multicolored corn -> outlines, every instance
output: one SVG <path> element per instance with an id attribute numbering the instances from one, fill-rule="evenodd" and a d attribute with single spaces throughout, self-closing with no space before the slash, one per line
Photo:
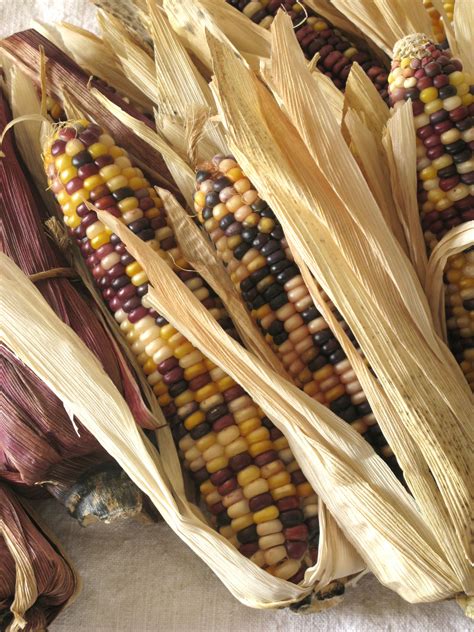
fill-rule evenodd
<path id="1" fill-rule="evenodd" d="M 79 121 L 59 130 L 45 151 L 45 167 L 51 187 L 63 211 L 65 223 L 78 243 L 95 280 L 154 391 L 173 432 L 183 462 L 197 483 L 217 529 L 245 555 L 274 575 L 296 583 L 301 582 L 305 569 L 316 560 L 319 529 L 317 498 L 291 453 L 286 439 L 235 381 L 209 360 L 169 323 L 147 305 L 148 279 L 146 273 L 127 251 L 124 244 L 102 224 L 84 202 L 88 201 L 119 218 L 173 267 L 178 275 L 217 319 L 229 320 L 218 298 L 182 257 L 161 201 L 140 170 L 133 166 L 126 151 L 116 146 L 113 139 L 95 124 Z"/>
<path id="2" fill-rule="evenodd" d="M 367 51 L 360 50 L 339 30 L 332 25 L 327 19 L 320 16 L 309 8 L 305 6 L 303 2 L 291 0 L 227 0 L 227 2 L 263 28 L 269 29 L 272 22 L 278 10 L 282 9 L 291 17 L 297 38 L 306 57 L 311 60 L 317 52 L 319 56 L 318 67 L 340 89 L 344 88 L 353 62 L 357 62 L 367 74 L 374 84 L 384 100 L 387 100 L 387 80 L 388 74 L 382 62 L 373 58 L 372 54 Z"/>
<path id="3" fill-rule="evenodd" d="M 417 139 L 418 197 L 420 213 L 428 254 L 451 229 L 467 221 L 474 220 L 474 163 L 473 159 L 474 137 L 473 117 L 474 113 L 474 89 L 471 78 L 463 69 L 461 62 L 423 35 L 417 34 L 405 38 L 396 45 L 389 82 L 390 103 L 395 108 L 406 100 L 412 100 Z M 473 390 L 474 386 L 474 247 L 448 260 L 445 272 L 448 340 L 451 348 Z"/>
<path id="4" fill-rule="evenodd" d="M 196 175 L 195 211 L 199 220 L 215 245 L 219 257 L 225 264 L 233 282 L 242 295 L 252 315 L 295 383 L 314 399 L 327 406 L 361 433 L 399 474 L 398 465 L 382 434 L 350 363 L 324 318 L 315 306 L 286 242 L 280 223 L 232 157 L 219 155 L 209 163 L 202 166 Z M 335 312 L 338 319 L 353 342 L 357 344 L 341 315 Z"/>

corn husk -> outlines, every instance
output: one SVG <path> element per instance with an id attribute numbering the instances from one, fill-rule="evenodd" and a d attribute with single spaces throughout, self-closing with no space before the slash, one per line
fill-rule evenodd
<path id="1" fill-rule="evenodd" d="M 356 371 L 383 430 L 392 445 L 423 516 L 464 589 L 472 591 L 469 542 L 471 526 L 468 511 L 472 456 L 466 446 L 472 442 L 472 397 L 454 365 L 453 358 L 435 334 L 424 295 L 412 270 L 393 238 L 378 218 L 380 213 L 356 172 L 353 160 L 339 137 L 340 133 L 316 85 L 312 85 L 302 55 L 297 62 L 296 41 L 291 58 L 291 73 L 285 65 L 288 55 L 276 55 L 272 85 L 278 85 L 278 97 L 294 123 L 293 127 L 242 63 L 218 42 L 213 42 L 216 57 L 217 93 L 231 148 L 242 167 L 277 214 L 289 239 L 350 326 L 379 381 L 380 402 L 365 388 L 367 378 Z M 405 595 L 409 584 L 413 595 L 420 590 L 406 576 Z M 381 562 L 378 555 L 371 556 L 369 567 Z M 296 202 L 299 210 L 297 218 L 289 211 Z M 284 16 L 274 21 L 283 29 Z M 394 439 L 398 435 L 403 437 L 402 445 Z M 342 512 L 333 512 L 342 521 Z M 430 480 L 428 467 L 435 478 Z M 360 547 L 363 556 L 369 554 Z M 350 207 L 343 203 L 350 199 Z"/>
<path id="2" fill-rule="evenodd" d="M 22 488 L 25 493 L 36 493 L 46 488 L 83 522 L 95 517 L 105 520 L 138 513 L 142 510 L 142 497 L 138 489 L 121 473 L 95 439 L 80 423 L 72 424 L 62 404 L 39 378 L 2 345 L 0 351 L 2 370 L 2 402 L 5 412 L 0 429 L 0 478 Z M 142 401 L 137 385 L 120 352 L 109 343 L 109 336 L 89 305 L 70 282 L 72 271 L 65 260 L 55 251 L 43 230 L 41 221 L 45 216 L 44 208 L 36 202 L 17 160 L 10 132 L 5 138 L 2 145 L 4 156 L 0 161 L 0 178 L 4 203 L 0 217 L 0 238 L 1 250 L 10 256 L 28 274 L 35 280 L 42 294 L 61 319 L 75 330 L 90 348 L 94 349 L 102 365 L 116 385 L 127 397 L 138 421 L 149 427 L 156 427 Z M 3 97 L 0 101 L 0 122 L 3 129 L 8 119 L 6 104 Z M 102 495 L 97 475 L 99 469 L 108 480 L 107 491 Z M 75 486 L 82 477 L 83 491 L 79 494 Z M 114 477 L 116 481 L 115 495 L 112 487 Z M 50 276 L 50 269 L 57 272 Z"/>
<path id="3" fill-rule="evenodd" d="M 474 4 L 469 0 L 456 0 L 453 19 L 454 31 L 458 54 L 462 59 L 466 70 L 472 75 L 474 75 L 474 53 L 472 43 L 472 36 L 474 29 Z"/>
<path id="4" fill-rule="evenodd" d="M 304 582 L 298 586 L 272 576 L 241 555 L 232 545 L 209 526 L 199 509 L 185 498 L 177 453 L 168 427 L 164 426 L 157 434 L 159 453 L 136 424 L 126 403 L 93 355 L 71 329 L 57 318 L 34 286 L 6 256 L 0 255 L 0 279 L 3 320 L 0 337 L 51 389 L 63 402 L 71 416 L 77 416 L 151 500 L 172 529 L 201 557 L 222 580 L 230 591 L 246 605 L 263 608 L 284 606 L 299 601 L 314 590 L 321 588 L 333 579 L 346 576 L 362 569 L 362 562 L 353 549 L 341 535 L 332 518 L 321 505 L 320 509 L 321 541 L 320 557 L 315 567 L 307 571 Z M 163 263 L 168 274 L 179 288 L 185 287 Z M 198 302 L 200 307 L 225 339 L 226 335 Z M 300 463 L 306 474 L 310 463 L 306 456 Z M 75 385 L 65 378 L 71 374 L 75 376 Z"/>
<path id="5" fill-rule="evenodd" d="M 0 626 L 7 632 L 17 632 L 21 630 L 33 632 L 45 629 L 74 598 L 80 588 L 80 582 L 69 562 L 65 559 L 56 545 L 42 530 L 37 521 L 22 505 L 11 490 L 5 485 L 0 483 L 0 567 L 2 571 L 0 575 Z"/>
<path id="6" fill-rule="evenodd" d="M 433 35 L 432 24 L 428 15 L 421 1 L 405 0 L 398 0 L 394 2 L 390 0 L 372 0 L 368 3 L 364 0 L 331 0 L 333 5 L 346 17 L 390 57 L 395 43 L 407 34 L 419 32 Z"/>
<path id="7" fill-rule="evenodd" d="M 139 165 L 155 180 L 175 193 L 179 194 L 161 157 L 138 138 L 129 136 L 127 128 L 108 113 L 91 94 L 91 88 L 94 87 L 127 112 L 131 112 L 146 124 L 151 125 L 149 119 L 138 112 L 112 90 L 89 76 L 60 50 L 33 29 L 12 35 L 0 42 L 0 58 L 4 56 L 13 62 L 38 85 L 40 84 L 39 69 L 41 65 L 39 47 L 43 47 L 47 59 L 46 68 L 46 81 L 52 96 L 56 97 L 62 102 L 68 100 L 81 111 L 94 110 L 95 120 L 112 133 L 118 142 L 128 146 L 131 154 Z M 154 165 L 154 169 L 149 168 L 150 163 Z"/>

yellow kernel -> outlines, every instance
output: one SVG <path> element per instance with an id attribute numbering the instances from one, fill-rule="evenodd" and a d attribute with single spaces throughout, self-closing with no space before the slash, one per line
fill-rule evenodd
<path id="1" fill-rule="evenodd" d="M 95 188 L 103 184 L 103 180 L 100 176 L 100 175 L 95 174 L 85 179 L 83 185 L 84 183 L 84 188 L 88 190 L 88 191 L 92 191 Z"/>
<path id="2" fill-rule="evenodd" d="M 115 145 L 108 148 L 108 152 L 114 159 L 123 156 L 127 156 L 127 152 L 121 148 Z"/>
<path id="3" fill-rule="evenodd" d="M 341 397 L 345 394 L 345 388 L 343 384 L 340 384 L 325 392 L 325 396 L 327 400 L 327 401 L 331 402 Z"/>
<path id="4" fill-rule="evenodd" d="M 209 397 L 218 393 L 217 386 L 213 383 L 209 383 L 195 392 L 195 399 L 197 402 L 201 402 Z M 180 347 L 178 347 L 177 352 Z M 184 343 L 189 344 L 190 343 Z M 186 345 L 181 345 L 184 346 Z"/>
<path id="5" fill-rule="evenodd" d="M 274 505 L 272 505 L 254 513 L 253 517 L 253 521 L 256 524 L 260 524 L 278 518 L 279 514 L 278 508 Z"/>
<path id="6" fill-rule="evenodd" d="M 333 366 L 329 363 L 317 371 L 313 374 L 314 379 L 319 382 L 324 380 L 331 376 L 332 375 L 334 371 Z"/>
<path id="7" fill-rule="evenodd" d="M 65 184 L 75 177 L 77 176 L 77 169 L 72 166 L 67 168 L 60 172 L 59 177 L 62 183 Z"/>
<path id="8" fill-rule="evenodd" d="M 187 354 L 192 352 L 194 349 L 191 343 L 187 342 L 184 343 L 176 348 L 174 353 L 175 357 L 179 360 L 186 356 Z"/>
<path id="9" fill-rule="evenodd" d="M 57 171 L 62 171 L 72 166 L 72 157 L 64 153 L 60 155 L 60 156 L 56 158 L 54 163 Z"/>
<path id="10" fill-rule="evenodd" d="M 230 179 L 233 182 L 235 182 L 242 178 L 242 172 L 240 168 L 239 167 L 235 167 L 226 172 L 226 177 Z"/>
<path id="11" fill-rule="evenodd" d="M 420 176 L 422 180 L 428 180 L 435 179 L 437 175 L 436 169 L 431 164 L 430 166 L 425 168 L 420 172 Z"/>
<path id="12" fill-rule="evenodd" d="M 236 383 L 230 376 L 226 376 L 222 378 L 216 383 L 218 390 L 222 392 L 223 392 L 235 385 Z"/>
<path id="13" fill-rule="evenodd" d="M 157 366 L 150 357 L 145 363 L 143 366 L 143 369 L 146 375 L 150 375 L 151 374 L 155 371 L 157 370 Z"/>
<path id="14" fill-rule="evenodd" d="M 131 283 L 137 287 L 144 284 L 148 282 L 148 278 L 146 273 L 143 271 L 131 277 Z"/>
<path id="15" fill-rule="evenodd" d="M 106 181 L 107 181 L 119 175 L 121 170 L 118 166 L 114 164 L 109 164 L 111 165 L 107 165 L 100 169 L 99 173 L 102 178 Z"/>
<path id="16" fill-rule="evenodd" d="M 251 513 L 242 516 L 234 519 L 231 523 L 232 528 L 235 532 L 239 532 L 245 528 L 250 526 L 254 523 L 254 519 Z"/>
<path id="17" fill-rule="evenodd" d="M 438 97 L 438 89 L 432 86 L 427 88 L 426 88 L 420 92 L 419 98 L 424 104 L 429 103 L 436 100 Z"/>
<path id="18" fill-rule="evenodd" d="M 205 420 L 205 416 L 203 412 L 199 410 L 198 410 L 185 419 L 184 423 L 185 427 L 189 430 L 191 430 Z"/>
<path id="19" fill-rule="evenodd" d="M 98 143 L 94 143 L 88 147 L 88 151 L 91 156 L 94 160 L 98 158 L 98 157 L 106 154 L 109 153 L 109 148 L 105 145 L 102 143 L 96 142 Z"/>
<path id="20" fill-rule="evenodd" d="M 313 494 L 313 490 L 311 486 L 307 481 L 296 486 L 297 495 L 300 497 L 307 497 L 312 495 Z"/>
<path id="21" fill-rule="evenodd" d="M 210 480 L 211 479 L 209 479 L 200 484 L 200 493 L 205 496 L 209 495 L 210 494 L 215 491 L 216 491 L 216 488 Z M 199 442 L 196 442 L 196 446 L 197 444 Z"/>
<path id="22" fill-rule="evenodd" d="M 158 396 L 163 395 L 161 394 L 167 393 L 168 389 L 167 385 L 162 382 L 157 383 L 153 388 L 154 393 Z"/>
<path id="23" fill-rule="evenodd" d="M 109 235 L 106 234 L 108 233 L 102 232 L 90 241 L 91 245 L 94 249 L 97 249 L 106 244 L 110 241 Z"/>
<path id="24" fill-rule="evenodd" d="M 287 437 L 281 436 L 283 437 L 280 437 L 274 441 L 274 449 L 278 451 L 284 449 L 288 447 L 288 442 L 286 438 Z"/>
<path id="25" fill-rule="evenodd" d="M 139 177 L 135 177 L 128 180 L 128 185 L 131 189 L 135 191 L 143 188 L 147 188 L 148 182 L 145 178 Z M 153 197 L 153 200 L 156 206 L 160 205 L 159 204 Z"/>
<path id="26" fill-rule="evenodd" d="M 201 453 L 205 452 L 206 450 L 216 443 L 216 434 L 213 432 L 209 432 L 208 434 L 201 438 L 197 440 L 195 445 L 199 449 Z"/>
<path id="27" fill-rule="evenodd" d="M 443 101 L 439 98 L 425 104 L 425 113 L 429 116 L 443 108 Z"/>
<path id="28" fill-rule="evenodd" d="M 268 440 L 270 435 L 269 431 L 266 427 L 262 426 L 255 430 L 248 435 L 247 438 L 248 443 L 251 444 L 264 440 Z"/>
<path id="29" fill-rule="evenodd" d="M 273 449 L 273 445 L 272 441 L 268 440 L 264 440 L 251 444 L 248 449 L 250 455 L 254 458 L 260 454 L 264 453 Z"/>
<path id="30" fill-rule="evenodd" d="M 126 266 L 125 271 L 128 276 L 131 277 L 138 273 L 142 271 L 142 267 L 140 265 L 137 261 L 134 261 Z"/>
<path id="31" fill-rule="evenodd" d="M 228 463 L 228 458 L 225 456 L 220 456 L 211 460 L 206 463 L 206 467 L 207 471 L 211 474 L 216 472 L 227 467 Z"/>
<path id="32" fill-rule="evenodd" d="M 449 76 L 449 83 L 456 86 L 462 84 L 465 80 L 465 73 L 460 71 L 453 71 Z"/>
<path id="33" fill-rule="evenodd" d="M 275 224 L 274 220 L 270 218 L 264 217 L 265 218 L 261 218 L 258 224 L 258 229 L 263 233 L 271 233 L 274 228 Z"/>
<path id="34" fill-rule="evenodd" d="M 121 175 L 118 175 L 110 179 L 107 179 L 107 185 L 110 191 L 113 192 L 121 188 L 127 187 L 128 185 L 128 179 Z M 112 166 L 114 165 L 109 165 Z"/>
<path id="35" fill-rule="evenodd" d="M 237 478 L 240 487 L 244 487 L 253 481 L 260 477 L 260 468 L 254 465 L 250 465 L 245 468 L 239 472 L 238 471 Z"/>
<path id="36" fill-rule="evenodd" d="M 158 398 L 159 405 L 163 407 L 166 406 L 172 402 L 172 399 L 168 393 L 166 393 L 162 395 Z"/>
<path id="37" fill-rule="evenodd" d="M 178 395 L 175 399 L 175 404 L 178 408 L 194 401 L 194 393 L 190 390 L 189 389 Z"/>
<path id="38" fill-rule="evenodd" d="M 84 144 L 76 138 L 72 139 L 67 142 L 65 148 L 65 152 L 67 155 L 72 157 L 84 150 L 85 148 Z"/>
<path id="39" fill-rule="evenodd" d="M 276 502 L 288 496 L 296 495 L 296 487 L 292 484 L 287 484 L 277 488 L 276 488 L 271 491 L 272 497 Z"/>
<path id="40" fill-rule="evenodd" d="M 250 274 L 256 271 L 265 265 L 266 265 L 266 258 L 261 255 L 259 255 L 253 259 L 248 265 L 248 270 Z"/>
<path id="41" fill-rule="evenodd" d="M 289 473 L 285 470 L 283 470 L 272 476 L 270 476 L 267 480 L 270 490 L 277 489 L 275 488 L 281 487 L 290 483 L 291 481 L 291 477 Z"/>
<path id="42" fill-rule="evenodd" d="M 257 429 L 261 427 L 261 422 L 260 418 L 256 417 L 251 417 L 253 418 L 247 419 L 239 424 L 239 428 L 242 435 L 245 436 Z"/>
<path id="43" fill-rule="evenodd" d="M 432 165 L 436 170 L 437 171 L 444 168 L 449 166 L 453 163 L 453 159 L 450 155 L 446 153 L 441 156 L 440 157 L 433 160 Z"/>
<path id="44" fill-rule="evenodd" d="M 440 189 L 436 188 L 431 190 L 428 193 L 428 200 L 436 204 L 437 202 L 441 200 L 445 197 L 445 193 Z"/>
<path id="45" fill-rule="evenodd" d="M 207 369 L 203 363 L 199 362 L 184 370 L 184 379 L 189 381 L 207 372 Z"/>

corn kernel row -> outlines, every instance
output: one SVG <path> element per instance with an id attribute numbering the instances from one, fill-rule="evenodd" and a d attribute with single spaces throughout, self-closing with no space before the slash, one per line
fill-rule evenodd
<path id="1" fill-rule="evenodd" d="M 472 79 L 463 69 L 461 62 L 423 35 L 416 35 L 404 39 L 396 47 L 389 80 L 390 103 L 394 108 L 408 100 L 412 102 L 417 138 L 418 199 L 421 219 L 428 254 L 451 229 L 465 222 L 474 220 L 474 128 L 473 124 L 474 102 Z M 474 391 L 474 281 L 473 248 L 448 260 L 445 271 L 448 339 L 452 350 Z"/>
<path id="2" fill-rule="evenodd" d="M 444 45 L 443 47 L 447 47 L 446 35 L 443 23 L 443 19 L 438 11 L 434 7 L 431 0 L 423 0 L 423 4 L 429 15 L 432 23 L 433 31 L 437 42 Z M 455 0 L 445 0 L 443 3 L 443 7 L 446 13 L 448 19 L 451 23 L 453 20 L 454 8 Z"/>
<path id="3" fill-rule="evenodd" d="M 304 6 L 304 2 L 294 2 L 294 0 L 228 0 L 226 1 L 263 28 L 269 29 L 278 10 L 283 9 L 292 19 L 297 38 L 306 57 L 311 60 L 317 52 L 319 55 L 318 68 L 333 81 L 338 88 L 344 88 L 353 62 L 357 62 L 368 75 L 384 99 L 387 99 L 387 72 L 382 63 L 372 58 L 369 52 L 359 50 L 343 33 L 337 29 L 326 19 L 320 16 L 309 8 Z"/>
<path id="4" fill-rule="evenodd" d="M 314 399 L 327 406 L 356 429 L 397 469 L 396 461 L 379 428 L 365 396 L 345 354 L 312 300 L 306 285 L 287 245 L 282 228 L 272 211 L 259 195 L 233 158 L 217 155 L 212 162 L 202 166 L 196 175 L 195 210 L 199 220 L 215 245 L 218 257 L 224 262 L 232 280 L 242 295 L 253 317 L 296 384 Z M 355 344 L 354 337 L 341 317 L 337 314 L 339 321 Z"/>
<path id="5" fill-rule="evenodd" d="M 317 498 L 294 459 L 285 437 L 271 423 L 240 386 L 198 351 L 169 323 L 147 305 L 148 277 L 116 235 L 112 234 L 85 204 L 86 199 L 120 219 L 171 265 L 175 264 L 176 272 L 202 303 L 221 321 L 229 322 L 220 302 L 195 271 L 188 271 L 189 266 L 182 256 L 166 218 L 162 203 L 139 169 L 133 167 L 125 151 L 115 145 L 113 139 L 96 125 L 82 121 L 60 129 L 46 153 L 46 168 L 51 188 L 61 206 L 66 224 L 79 244 L 91 272 L 156 395 L 171 426 L 183 461 L 197 482 L 216 527 L 245 555 L 275 575 L 294 582 L 301 581 L 306 567 L 314 561 L 316 554 L 315 545 L 318 535 Z"/>

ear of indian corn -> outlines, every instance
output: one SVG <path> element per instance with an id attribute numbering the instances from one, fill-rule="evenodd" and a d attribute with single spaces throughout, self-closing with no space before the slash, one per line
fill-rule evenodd
<path id="1" fill-rule="evenodd" d="M 295 582 L 301 581 L 305 570 L 315 559 L 318 533 L 317 498 L 294 459 L 285 437 L 271 423 L 240 386 L 204 356 L 166 320 L 146 305 L 148 278 L 135 259 L 128 254 L 123 243 L 102 224 L 88 207 L 86 201 L 119 217 L 136 234 L 172 265 L 182 280 L 217 317 L 229 321 L 218 299 L 182 257 L 166 217 L 162 203 L 140 170 L 132 165 L 125 150 L 116 146 L 112 138 L 96 125 L 81 121 L 59 130 L 46 152 L 45 165 L 50 183 L 64 214 L 64 220 L 80 247 L 93 276 L 155 393 L 173 432 L 183 462 L 198 484 L 217 529 L 247 556 L 276 576 Z"/>
<path id="2" fill-rule="evenodd" d="M 368 402 L 346 356 L 322 315 L 314 304 L 285 240 L 282 228 L 271 209 L 259 195 L 233 158 L 219 155 L 210 163 L 203 165 L 196 175 L 195 211 L 199 220 L 210 236 L 235 285 L 242 295 L 252 315 L 296 384 L 310 396 L 328 407 L 360 432 L 389 463 L 398 474 L 398 465 L 377 424 Z M 352 341 L 357 343 L 340 315 L 336 315 Z"/>
<path id="3" fill-rule="evenodd" d="M 400 40 L 395 49 L 389 83 L 390 102 L 393 107 L 408 100 L 412 101 L 417 137 L 418 200 L 421 220 L 428 254 L 451 229 L 465 222 L 474 220 L 474 163 L 473 159 L 474 133 L 473 121 L 474 105 L 472 78 L 464 71 L 461 63 L 420 33 Z M 474 391 L 474 246 L 448 260 L 445 271 L 447 323 L 449 345 Z"/>
<path id="4" fill-rule="evenodd" d="M 387 99 L 387 78 L 388 74 L 382 62 L 373 58 L 372 54 L 367 51 L 361 50 L 327 20 L 313 11 L 302 2 L 291 0 L 225 0 L 231 5 L 248 17 L 255 23 L 268 30 L 278 10 L 284 10 L 292 19 L 296 36 L 305 55 L 308 59 L 312 59 L 315 54 L 319 54 L 318 68 L 333 81 L 338 88 L 343 89 L 345 85 L 353 62 L 357 62 L 367 74 L 372 81 L 383 98 Z"/>

